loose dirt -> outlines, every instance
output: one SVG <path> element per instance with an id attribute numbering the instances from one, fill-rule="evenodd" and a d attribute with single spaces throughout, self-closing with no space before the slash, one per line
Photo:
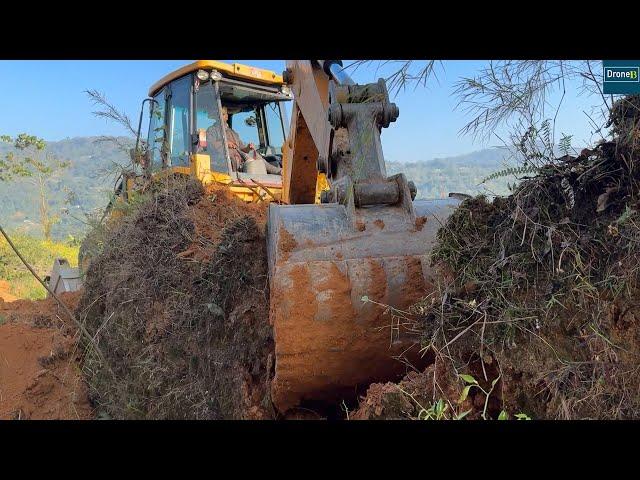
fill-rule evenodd
<path id="1" fill-rule="evenodd" d="M 62 308 L 52 299 L 37 301 L 18 300 L 10 303 L 0 301 L 0 419 L 92 419 L 92 409 L 88 400 L 87 389 L 80 370 L 81 351 L 78 347 L 78 336 L 75 328 L 66 317 Z M 74 309 L 80 296 L 76 293 L 61 296 L 68 307 Z"/>
<path id="2" fill-rule="evenodd" d="M 508 197 L 466 198 L 438 232 L 437 243 L 432 253 L 436 290 L 409 309 L 422 320 L 418 342 L 439 366 L 439 370 L 413 374 L 398 384 L 372 385 L 352 418 L 424 418 L 436 410 L 435 405 L 449 405 L 445 418 L 465 413 L 465 418 L 607 419 L 640 419 L 640 378 L 637 374 L 640 357 L 640 336 L 637 328 L 640 317 L 640 159 L 640 95 L 619 100 L 612 112 L 613 138 L 575 156 L 568 155 L 539 162 L 535 174 L 524 179 Z M 416 375 L 430 377 L 433 382 L 456 385 L 455 391 L 435 390 L 429 382 L 415 383 Z M 461 403 L 459 391 L 468 386 L 467 397 Z"/>
<path id="3" fill-rule="evenodd" d="M 18 298 L 11 294 L 10 291 L 11 287 L 9 283 L 5 280 L 0 280 L 0 301 L 9 302 L 11 302 L 18 299 Z"/>
<path id="4" fill-rule="evenodd" d="M 415 221 L 415 224 L 416 230 L 421 231 L 427 221 L 427 217 L 425 216 L 418 216 Z"/>
<path id="5" fill-rule="evenodd" d="M 293 236 L 281 225 L 280 232 L 280 241 L 278 247 L 280 252 L 282 256 L 282 261 L 286 261 L 289 257 L 289 253 L 298 246 L 297 242 Z"/>

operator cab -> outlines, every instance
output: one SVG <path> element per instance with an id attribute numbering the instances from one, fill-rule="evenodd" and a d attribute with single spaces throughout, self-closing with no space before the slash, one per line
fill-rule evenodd
<path id="1" fill-rule="evenodd" d="M 281 105 L 282 100 L 273 100 L 273 94 L 256 91 L 248 87 L 230 84 L 220 81 L 217 86 L 218 93 L 213 84 L 200 85 L 196 94 L 196 104 L 197 108 L 196 129 L 198 133 L 197 153 L 208 154 L 226 164 L 226 157 L 230 152 L 224 150 L 225 143 L 218 141 L 223 135 L 220 107 L 226 107 L 228 114 L 228 127 L 234 130 L 245 144 L 254 144 L 258 153 L 274 166 L 282 167 L 282 147 L 285 138 L 284 115 Z M 248 173 L 243 169 L 239 173 Z M 222 172 L 226 165 L 221 165 Z M 233 161 L 230 166 L 233 172 Z M 216 104 L 219 96 L 220 104 Z"/>
<path id="2" fill-rule="evenodd" d="M 221 107 L 227 107 L 229 127 L 239 134 L 240 139 L 246 144 L 253 143 L 264 159 L 273 165 L 282 167 L 282 149 L 285 139 L 285 128 L 286 120 L 282 102 L 289 101 L 293 98 L 281 77 L 267 71 L 235 64 L 231 65 L 212 61 L 199 61 L 169 75 L 153 86 L 150 91 L 152 102 L 148 139 L 149 166 L 152 173 L 167 169 L 182 170 L 191 167 L 195 156 L 209 156 L 211 174 L 228 175 L 233 183 L 254 180 L 275 186 L 282 186 L 282 175 L 240 171 L 234 171 L 229 155 L 225 130 L 222 126 Z"/>

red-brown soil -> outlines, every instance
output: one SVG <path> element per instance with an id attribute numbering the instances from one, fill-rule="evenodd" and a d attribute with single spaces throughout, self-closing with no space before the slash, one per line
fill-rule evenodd
<path id="1" fill-rule="evenodd" d="M 198 261 L 209 261 L 214 250 L 212 247 L 219 244 L 224 227 L 233 221 L 245 216 L 249 216 L 255 219 L 257 224 L 262 228 L 266 225 L 267 207 L 265 202 L 248 204 L 240 200 L 225 188 L 214 185 L 210 185 L 205 188 L 204 196 L 194 205 L 190 207 L 189 214 L 195 223 L 195 239 L 192 245 L 186 250 L 177 256 L 182 257 L 188 257 Z"/>
<path id="2" fill-rule="evenodd" d="M 11 302 L 18 299 L 16 297 L 10 293 L 10 284 L 5 280 L 0 280 L 0 301 L 9 302 Z"/>
<path id="3" fill-rule="evenodd" d="M 82 377 L 79 364 L 80 356 L 77 333 L 61 307 L 52 299 L 36 301 L 19 300 L 8 303 L 0 300 L 0 419 L 92 419 L 92 409 L 88 401 L 87 388 Z M 70 309 L 75 308 L 80 294 L 64 294 L 62 298 Z"/>

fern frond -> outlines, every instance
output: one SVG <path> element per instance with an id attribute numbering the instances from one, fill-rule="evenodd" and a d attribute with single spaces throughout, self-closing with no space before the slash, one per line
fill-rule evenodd
<path id="1" fill-rule="evenodd" d="M 562 154 L 565 156 L 569 155 L 569 151 L 571 150 L 572 146 L 571 144 L 573 135 L 570 135 L 562 134 L 562 136 L 559 143 L 559 148 Z"/>
<path id="2" fill-rule="evenodd" d="M 493 173 L 481 181 L 481 184 L 499 178 L 512 175 L 516 176 L 525 174 L 534 173 L 538 173 L 540 170 L 540 168 L 533 165 L 526 165 L 519 167 L 512 167 L 501 170 Z"/>
<path id="3" fill-rule="evenodd" d="M 552 145 L 551 138 L 551 125 L 550 121 L 547 119 L 542 122 L 541 128 L 543 135 L 543 139 L 545 147 Z"/>

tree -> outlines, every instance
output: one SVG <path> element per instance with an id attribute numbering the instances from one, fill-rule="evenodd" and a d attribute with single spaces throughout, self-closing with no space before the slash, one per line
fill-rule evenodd
<path id="1" fill-rule="evenodd" d="M 61 172 L 70 166 L 70 161 L 62 161 L 54 157 L 46 151 L 46 143 L 43 139 L 22 132 L 15 139 L 6 135 L 0 136 L 1 141 L 13 144 L 17 151 L 7 153 L 4 159 L 0 159 L 0 181 L 10 181 L 17 177 L 25 179 L 36 187 L 38 192 L 38 204 L 40 221 L 45 239 L 50 241 L 52 227 L 59 221 L 59 217 L 51 212 L 48 201 L 51 182 L 57 178 Z"/>
<path id="2" fill-rule="evenodd" d="M 111 121 L 119 125 L 124 128 L 130 137 L 124 141 L 120 138 L 113 136 L 101 136 L 96 140 L 97 144 L 106 142 L 114 144 L 117 148 L 125 153 L 130 154 L 138 133 L 127 113 L 115 107 L 107 98 L 105 94 L 93 89 L 85 91 L 95 107 L 100 107 L 100 109 L 93 112 L 96 117 Z M 146 143 L 142 138 L 138 147 L 139 152 L 134 152 L 134 158 L 141 158 L 144 154 Z"/>

